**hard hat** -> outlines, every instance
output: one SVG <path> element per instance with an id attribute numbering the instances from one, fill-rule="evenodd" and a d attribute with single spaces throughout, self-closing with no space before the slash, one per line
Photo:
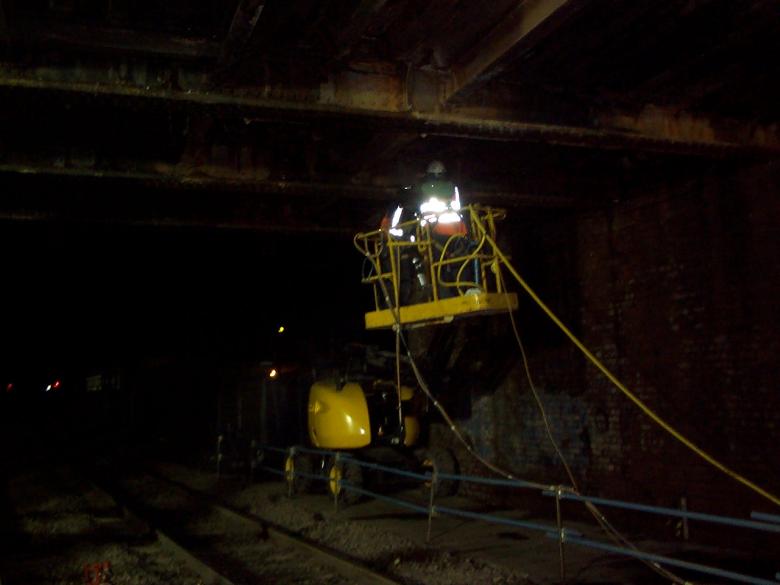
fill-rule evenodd
<path id="1" fill-rule="evenodd" d="M 443 175 L 446 171 L 444 164 L 441 161 L 435 160 L 428 165 L 426 173 L 437 177 Z"/>

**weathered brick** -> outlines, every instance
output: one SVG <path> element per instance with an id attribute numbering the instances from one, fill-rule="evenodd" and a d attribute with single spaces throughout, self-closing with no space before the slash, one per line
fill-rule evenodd
<path id="1" fill-rule="evenodd" d="M 728 465 L 775 493 L 780 492 L 780 394 L 777 390 L 780 312 L 776 294 L 780 283 L 780 204 L 780 173 L 771 163 L 735 172 L 728 171 L 655 194 L 638 193 L 609 211 L 592 211 L 561 223 L 538 226 L 526 236 L 536 238 L 533 252 L 554 268 L 527 276 L 553 309 L 569 322 L 595 354 L 645 402 L 696 443 Z M 555 436 L 586 492 L 669 504 L 686 495 L 692 507 L 746 515 L 752 509 L 772 509 L 771 505 L 702 461 L 647 418 L 559 335 L 546 330 L 544 343 L 533 340 L 546 325 L 523 304 L 519 320 L 536 326 L 523 328 L 533 376 L 546 407 Z M 556 482 L 565 478 L 550 446 L 519 362 L 499 388 L 478 398 L 470 419 L 462 421 L 477 450 L 523 477 Z M 525 256 L 519 239 L 513 252 L 521 271 Z M 468 463 L 469 471 L 478 472 L 480 466 Z M 525 264 L 540 266 L 539 257 Z"/>

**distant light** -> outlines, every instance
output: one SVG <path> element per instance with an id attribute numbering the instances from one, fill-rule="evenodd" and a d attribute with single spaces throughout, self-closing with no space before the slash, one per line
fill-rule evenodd
<path id="1" fill-rule="evenodd" d="M 284 333 L 285 329 L 285 327 L 284 326 L 280 326 L 277 332 L 280 334 Z"/>
<path id="2" fill-rule="evenodd" d="M 269 378 L 276 378 L 278 373 L 276 369 L 271 369 L 269 373 Z"/>
<path id="3" fill-rule="evenodd" d="M 11 392 L 13 389 L 14 388 L 13 383 L 8 383 L 6 387 L 6 392 Z"/>
<path id="4" fill-rule="evenodd" d="M 55 381 L 52 386 L 53 389 L 56 389 L 60 387 L 61 383 L 59 380 L 55 380 Z"/>
<path id="5" fill-rule="evenodd" d="M 48 385 L 47 386 L 45 391 L 47 392 L 51 391 L 52 387 L 52 385 L 50 384 Z"/>

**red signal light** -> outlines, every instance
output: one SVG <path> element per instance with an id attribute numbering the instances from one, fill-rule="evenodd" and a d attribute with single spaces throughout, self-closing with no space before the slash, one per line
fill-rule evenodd
<path id="1" fill-rule="evenodd" d="M 54 380 L 56 381 L 52 384 L 52 388 L 55 389 L 59 388 L 61 384 L 60 380 Z"/>
<path id="2" fill-rule="evenodd" d="M 10 393 L 12 391 L 14 387 L 13 383 L 8 383 L 6 387 L 6 392 Z"/>

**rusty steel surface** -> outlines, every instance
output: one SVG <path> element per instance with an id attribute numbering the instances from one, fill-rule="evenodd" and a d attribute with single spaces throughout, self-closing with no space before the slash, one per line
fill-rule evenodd
<path id="1" fill-rule="evenodd" d="M 333 58 L 340 59 L 348 55 L 352 48 L 362 37 L 377 17 L 377 13 L 385 6 L 388 0 L 360 0 L 357 4 L 352 12 L 348 21 L 336 34 L 333 43 L 334 49 Z"/>
<path id="2" fill-rule="evenodd" d="M 265 112 L 269 121 L 302 118 L 348 118 L 351 123 L 378 128 L 390 127 L 401 132 L 413 131 L 437 136 L 498 141 L 524 141 L 603 149 L 630 149 L 684 154 L 724 156 L 731 154 L 749 154 L 775 153 L 778 149 L 773 142 L 754 138 L 773 134 L 771 130 L 756 133 L 739 142 L 734 135 L 721 140 L 713 133 L 703 135 L 696 126 L 679 124 L 675 134 L 648 132 L 637 126 L 626 130 L 618 128 L 592 128 L 499 119 L 480 118 L 456 113 L 404 111 L 399 81 L 393 77 L 377 75 L 350 75 L 339 79 L 318 90 L 318 98 L 312 101 L 269 98 L 247 92 L 225 92 L 131 85 L 126 83 L 49 80 L 0 74 L 0 87 L 12 90 L 37 90 L 68 94 L 138 99 L 166 103 L 170 102 L 208 107 L 233 107 L 251 116 L 256 112 Z M 624 123 L 626 118 L 612 117 Z"/>
<path id="3" fill-rule="evenodd" d="M 46 24 L 30 19 L 15 19 L 13 28 L 10 32 L 11 40 L 28 43 L 34 40 L 39 43 L 107 50 L 107 51 L 168 56 L 191 59 L 216 59 L 220 53 L 220 46 L 217 42 L 199 37 L 191 37 L 133 30 L 124 28 L 59 22 Z"/>
<path id="4" fill-rule="evenodd" d="M 780 65 L 762 56 L 780 52 L 780 14 L 763 0 L 741 3 L 632 0 L 539 0 L 466 3 L 455 0 L 359 0 L 324 2 L 246 0 L 169 3 L 140 0 L 133 10 L 121 2 L 103 7 L 71 2 L 43 3 L 3 0 L 0 13 L 0 116 L 5 176 L 66 176 L 86 182 L 122 180 L 156 189 L 242 192 L 301 199 L 319 197 L 381 203 L 394 198 L 393 188 L 419 180 L 427 160 L 442 159 L 461 185 L 475 186 L 474 196 L 504 205 L 564 209 L 595 201 L 609 204 L 626 185 L 648 185 L 667 172 L 685 181 L 694 168 L 725 161 L 738 166 L 777 158 L 780 150 L 776 104 L 780 97 Z M 46 154 L 37 153 L 29 135 L 38 136 Z"/>
<path id="5" fill-rule="evenodd" d="M 543 30 L 552 28 L 551 24 L 563 13 L 565 9 L 573 4 L 573 0 L 531 0 L 519 4 L 494 28 L 486 38 L 475 46 L 452 68 L 450 76 L 443 88 L 442 102 L 447 102 L 476 80 L 519 44 Z M 544 33 L 549 34 L 549 29 Z"/>
<path id="6" fill-rule="evenodd" d="M 300 181 L 265 180 L 238 176 L 191 176 L 161 173 L 77 168 L 63 168 L 47 166 L 0 164 L 0 174 L 23 175 L 42 175 L 52 177 L 70 177 L 100 179 L 117 179 L 159 188 L 205 190 L 230 190 L 287 197 L 333 196 L 342 199 L 382 202 L 392 202 L 398 199 L 398 187 L 359 184 Z M 467 190 L 469 199 L 478 202 L 498 202 L 502 205 L 513 207 L 534 207 L 556 209 L 574 208 L 577 202 L 570 196 L 549 196 L 527 193 L 476 188 Z"/>
<path id="7" fill-rule="evenodd" d="M 8 35 L 6 19 L 5 14 L 3 7 L 2 2 L 0 2 L 0 43 L 8 42 Z"/>
<path id="8" fill-rule="evenodd" d="M 265 0 L 241 0 L 238 4 L 232 17 L 230 27 L 222 44 L 217 71 L 219 72 L 220 68 L 228 66 L 237 60 L 245 50 L 252 36 L 265 8 Z"/>

